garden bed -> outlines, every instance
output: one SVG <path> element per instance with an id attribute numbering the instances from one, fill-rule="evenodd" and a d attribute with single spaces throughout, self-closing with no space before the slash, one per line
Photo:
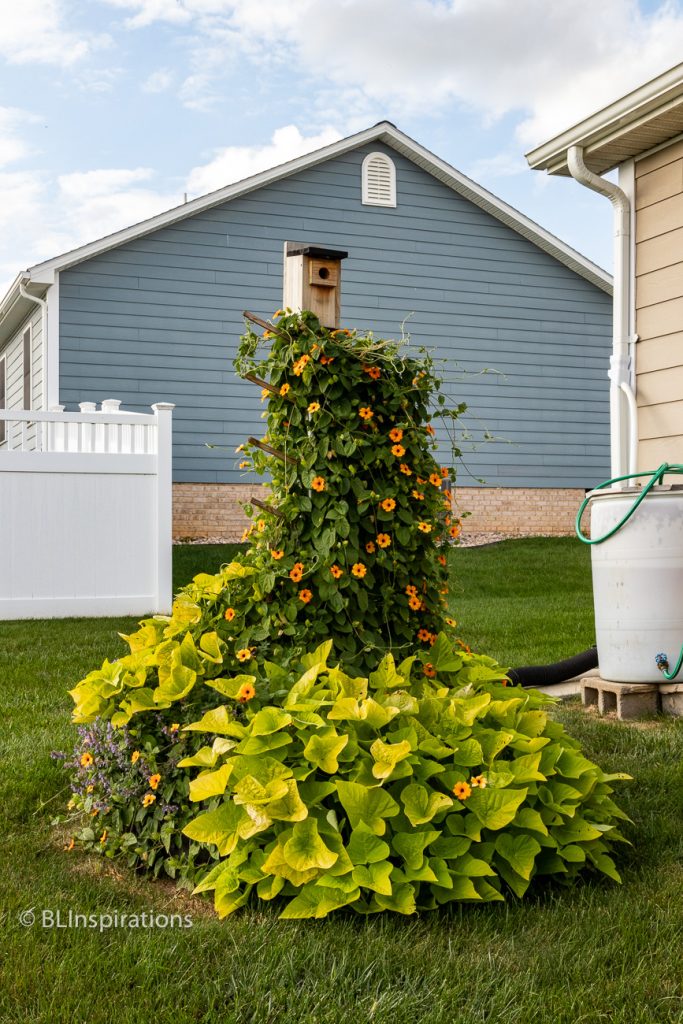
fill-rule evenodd
<path id="1" fill-rule="evenodd" d="M 390 918 L 358 919 L 346 913 L 317 924 L 277 921 L 277 909 L 250 911 L 221 923 L 203 909 L 211 905 L 65 849 L 63 838 L 50 824 L 68 796 L 60 768 L 49 758 L 50 750 L 67 746 L 74 736 L 66 687 L 105 656 L 124 652 L 116 633 L 131 631 L 131 619 L 0 623 L 0 690 L 5 715 L 2 803 L 5 826 L 0 854 L 5 896 L 0 1017 L 14 1022 L 107 1021 L 228 1021 L 237 1024 L 428 1021 L 432 1024 L 539 1021 L 647 1024 L 680 1020 L 683 1003 L 679 954 L 683 913 L 683 822 L 681 818 L 683 733 L 677 721 L 658 722 L 647 730 L 591 718 L 572 706 L 554 712 L 605 770 L 630 771 L 635 781 L 621 790 L 620 802 L 635 823 L 625 830 L 635 846 L 621 855 L 624 886 L 583 884 L 516 903 L 458 907 L 414 919 Z M 508 664 L 552 661 L 585 648 L 593 641 L 589 562 L 587 550 L 570 540 L 533 539 L 450 553 L 451 610 L 468 641 Z M 181 930 L 110 929 L 104 934 L 86 929 L 46 929 L 19 925 L 18 913 L 29 908 L 93 913 L 191 913 L 193 927 Z M 231 556 L 232 549 L 192 547 L 175 549 L 177 586 L 201 570 L 211 572 Z"/>

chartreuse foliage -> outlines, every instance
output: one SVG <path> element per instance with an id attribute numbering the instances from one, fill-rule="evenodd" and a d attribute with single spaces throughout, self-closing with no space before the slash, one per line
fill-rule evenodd
<path id="1" fill-rule="evenodd" d="M 610 850 L 621 837 L 614 821 L 623 816 L 611 799 L 611 783 L 624 775 L 606 775 L 582 755 L 577 744 L 547 714 L 547 697 L 500 685 L 500 668 L 486 659 L 454 651 L 444 635 L 432 647 L 438 677 L 411 684 L 412 658 L 397 667 L 389 653 L 369 677 L 350 677 L 339 666 L 329 667 L 330 641 L 300 663 L 298 674 L 267 663 L 266 703 L 251 701 L 245 716 L 235 719 L 231 700 L 185 729 L 207 734 L 207 745 L 182 763 L 196 770 L 189 796 L 204 807 L 183 833 L 195 842 L 207 844 L 221 859 L 198 886 L 198 891 L 214 890 L 216 911 L 223 917 L 244 904 L 253 891 L 260 899 L 288 898 L 282 918 L 322 917 L 344 905 L 365 914 L 389 909 L 404 915 L 450 902 L 502 900 L 507 889 L 522 897 L 534 877 L 554 875 L 570 881 L 585 867 L 619 878 Z"/>
<path id="2" fill-rule="evenodd" d="M 105 721 L 143 743 L 149 769 L 128 813 L 96 759 L 80 761 L 78 808 L 89 812 L 94 803 L 106 830 L 89 845 L 149 862 L 151 850 L 158 871 L 166 844 L 171 874 L 193 880 L 202 857 L 216 861 L 197 891 L 212 891 L 222 917 L 252 897 L 286 900 L 283 917 L 322 917 L 345 905 L 361 913 L 391 910 L 405 914 L 450 902 L 502 900 L 508 890 L 521 897 L 535 877 L 573 879 L 584 867 L 619 879 L 611 853 L 623 815 L 611 800 L 611 782 L 548 715 L 548 697 L 507 686 L 504 668 L 472 652 L 452 634 L 455 623 L 445 616 L 446 544 L 458 535 L 451 494 L 442 484 L 451 471 L 436 464 L 433 419 L 439 412 L 451 420 L 460 410 L 444 410 L 430 358 L 404 358 L 394 344 L 325 329 L 310 314 L 280 316 L 262 362 L 254 357 L 259 338 L 244 335 L 239 371 L 266 380 L 267 450 L 251 444 L 251 464 L 273 478 L 268 510 L 252 510 L 251 547 L 216 575 L 201 574 L 178 594 L 170 617 L 156 616 L 127 638 L 130 654 L 91 673 L 73 689 L 76 722 Z"/>

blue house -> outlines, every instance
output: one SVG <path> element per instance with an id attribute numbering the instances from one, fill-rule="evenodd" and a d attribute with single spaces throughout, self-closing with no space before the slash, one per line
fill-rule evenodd
<path id="1" fill-rule="evenodd" d="M 289 242 L 348 251 L 342 281 L 342 324 L 396 338 L 404 325 L 413 343 L 431 347 L 444 361 L 448 397 L 469 403 L 469 431 L 477 443 L 484 429 L 500 440 L 473 444 L 458 479 L 460 507 L 472 511 L 471 530 L 566 533 L 580 495 L 609 472 L 608 389 L 605 384 L 611 341 L 611 277 L 600 268 L 385 121 L 337 143 L 224 188 L 21 272 L 0 304 L 0 407 L 42 409 L 118 397 L 126 410 L 145 411 L 154 401 L 174 401 L 174 491 L 176 536 L 236 536 L 242 529 L 237 501 L 254 492 L 255 482 L 239 470 L 233 448 L 261 428 L 259 391 L 236 377 L 232 365 L 245 308 L 266 319 L 282 302 L 283 251 Z"/>

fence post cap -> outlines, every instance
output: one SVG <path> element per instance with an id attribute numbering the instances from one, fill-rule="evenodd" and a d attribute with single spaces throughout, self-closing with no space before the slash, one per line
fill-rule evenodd
<path id="1" fill-rule="evenodd" d="M 162 402 L 160 403 L 154 403 L 151 407 L 155 412 L 164 411 L 171 411 L 176 408 L 175 403 L 170 403 Z"/>

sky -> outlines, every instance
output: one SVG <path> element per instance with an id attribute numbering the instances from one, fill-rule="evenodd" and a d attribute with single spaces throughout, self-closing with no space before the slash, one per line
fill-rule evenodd
<path id="1" fill-rule="evenodd" d="M 0 294 L 20 270 L 173 206 L 321 146 L 385 119 L 607 269 L 611 269 L 611 211 L 609 202 L 573 182 L 528 170 L 524 152 L 680 61 L 683 53 L 683 0 L 360 0 L 0 0 Z"/>

